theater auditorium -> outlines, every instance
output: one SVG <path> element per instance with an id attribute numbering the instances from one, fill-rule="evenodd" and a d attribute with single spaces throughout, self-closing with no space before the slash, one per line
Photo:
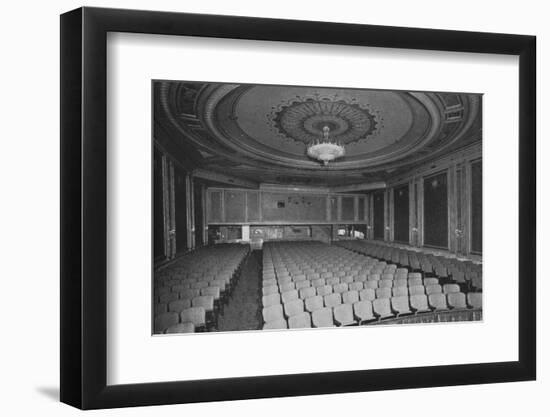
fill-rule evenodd
<path id="1" fill-rule="evenodd" d="M 482 319 L 482 95 L 472 93 L 405 91 L 162 80 L 152 82 L 152 162 L 153 260 L 151 313 L 153 334 L 196 333 L 238 331 L 278 331 L 314 328 L 478 321 Z"/>

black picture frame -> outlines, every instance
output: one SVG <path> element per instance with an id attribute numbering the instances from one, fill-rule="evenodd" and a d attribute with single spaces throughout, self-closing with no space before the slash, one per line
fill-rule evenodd
<path id="1" fill-rule="evenodd" d="M 536 376 L 536 203 L 536 147 L 535 143 L 536 85 L 536 38 L 532 36 L 287 20 L 95 8 L 81 8 L 61 15 L 61 310 L 61 401 L 81 409 L 90 409 L 290 396 L 534 380 Z M 107 368 L 106 257 L 107 222 L 106 63 L 107 32 L 121 32 L 312 43 L 515 55 L 519 57 L 519 282 L 519 361 L 492 363 L 265 376 L 108 386 L 106 382 Z"/>

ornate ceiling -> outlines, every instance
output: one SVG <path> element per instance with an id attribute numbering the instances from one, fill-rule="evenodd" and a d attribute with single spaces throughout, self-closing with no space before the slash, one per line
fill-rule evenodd
<path id="1" fill-rule="evenodd" d="M 196 167 L 256 182 L 318 186 L 334 186 L 386 180 L 390 176 L 411 169 L 416 165 L 481 140 L 481 96 L 476 94 L 411 92 L 397 91 L 285 86 L 160 81 L 155 83 L 155 139 L 169 149 L 175 149 Z M 325 166 L 306 156 L 306 145 L 311 141 L 321 137 L 324 126 L 328 126 L 332 137 L 345 144 L 346 156 Z"/>

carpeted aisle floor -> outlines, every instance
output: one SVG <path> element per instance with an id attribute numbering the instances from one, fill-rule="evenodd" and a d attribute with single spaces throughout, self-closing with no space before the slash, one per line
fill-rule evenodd
<path id="1" fill-rule="evenodd" d="M 261 328 L 261 313 L 260 308 L 261 302 L 260 297 L 261 269 L 262 251 L 253 251 L 244 264 L 240 277 L 229 302 L 225 307 L 223 315 L 218 320 L 218 331 L 251 330 L 256 330 Z"/>

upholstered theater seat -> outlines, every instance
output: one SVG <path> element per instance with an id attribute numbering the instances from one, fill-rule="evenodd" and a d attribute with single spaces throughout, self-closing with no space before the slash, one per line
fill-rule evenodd
<path id="1" fill-rule="evenodd" d="M 393 311 L 397 313 L 398 316 L 405 314 L 410 314 L 412 313 L 409 306 L 409 297 L 407 296 L 398 296 L 396 297 L 392 297 L 391 300 L 391 307 Z"/>
<path id="2" fill-rule="evenodd" d="M 194 324 L 189 322 L 184 322 L 186 323 L 182 323 L 176 324 L 171 326 L 166 329 L 165 333 L 169 334 L 176 333 L 193 333 L 195 332 L 195 328 Z"/>
<path id="3" fill-rule="evenodd" d="M 466 296 L 464 293 L 460 292 L 454 292 L 447 294 L 447 300 L 449 307 L 453 308 L 454 309 L 462 309 L 467 308 L 466 301 Z"/>
<path id="4" fill-rule="evenodd" d="M 392 312 L 390 302 L 390 297 L 387 298 L 377 298 L 372 302 L 373 310 L 378 319 L 383 319 L 395 316 Z"/>
<path id="5" fill-rule="evenodd" d="M 179 315 L 174 312 L 170 312 L 164 313 L 155 316 L 154 321 L 154 333 L 164 333 L 165 330 L 171 326 L 178 324 L 179 320 Z"/>
<path id="6" fill-rule="evenodd" d="M 311 317 L 309 313 L 305 312 L 302 313 L 297 315 L 291 316 L 288 320 L 288 327 L 291 329 L 306 328 L 310 328 L 311 326 Z"/>
<path id="7" fill-rule="evenodd" d="M 334 327 L 333 312 L 332 308 L 328 307 L 322 308 L 324 309 L 317 310 L 312 313 L 312 321 L 314 327 Z"/>
<path id="8" fill-rule="evenodd" d="M 353 307 L 355 316 L 359 321 L 360 324 L 377 319 L 374 315 L 371 301 L 367 300 L 363 300 L 365 301 L 360 301 L 354 304 Z"/>
<path id="9" fill-rule="evenodd" d="M 353 309 L 352 304 L 343 304 L 333 308 L 334 322 L 339 326 L 347 326 L 357 324 L 354 318 Z"/>
<path id="10" fill-rule="evenodd" d="M 467 294 L 467 305 L 471 308 L 477 309 L 481 309 L 482 307 L 482 293 L 473 293 L 471 292 Z"/>
<path id="11" fill-rule="evenodd" d="M 428 297 L 424 294 L 416 294 L 411 296 L 410 295 L 409 300 L 411 307 L 415 313 L 430 312 L 431 310 L 428 304 Z"/>

